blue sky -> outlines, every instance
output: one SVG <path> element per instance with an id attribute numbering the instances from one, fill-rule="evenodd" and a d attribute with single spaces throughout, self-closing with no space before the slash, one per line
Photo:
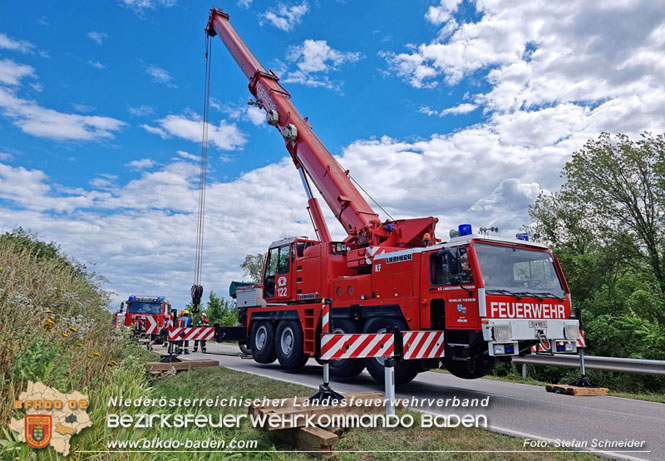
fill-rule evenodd
<path id="1" fill-rule="evenodd" d="M 559 5 L 542 0 L 513 5 L 491 1 L 288 1 L 232 0 L 222 5 L 240 34 L 265 67 L 274 69 L 325 145 L 394 217 L 439 216 L 439 235 L 458 224 L 498 225 L 503 235 L 511 235 L 528 221 L 527 207 L 539 193 L 558 189 L 560 169 L 573 152 L 602 131 L 637 134 L 644 130 L 661 131 L 665 101 L 665 25 L 662 1 L 614 0 L 600 3 L 578 0 Z M 114 302 L 132 293 L 163 294 L 183 304 L 193 277 L 196 197 L 204 64 L 204 33 L 210 3 L 180 0 L 121 0 L 104 2 L 3 2 L 0 6 L 0 228 L 5 231 L 21 225 L 61 244 L 66 251 L 107 277 Z M 261 112 L 248 106 L 247 82 L 219 39 L 213 41 L 210 164 L 204 286 L 225 295 L 229 282 L 241 276 L 238 266 L 246 253 L 263 252 L 270 241 L 290 235 L 312 234 L 298 177 L 288 159 L 280 136 L 263 122 Z"/>

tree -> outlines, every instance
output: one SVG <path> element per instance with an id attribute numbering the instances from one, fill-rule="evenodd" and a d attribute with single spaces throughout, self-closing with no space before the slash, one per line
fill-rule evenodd
<path id="1" fill-rule="evenodd" d="M 222 297 L 217 296 L 213 291 L 211 291 L 209 297 L 206 310 L 206 314 L 211 325 L 217 323 L 223 326 L 235 326 L 238 322 L 237 313 L 237 309 L 232 302 L 227 301 Z"/>
<path id="2" fill-rule="evenodd" d="M 645 263 L 650 267 L 660 292 L 665 294 L 665 268 L 663 258 L 665 231 L 665 139 L 662 134 L 655 137 L 645 132 L 639 141 L 635 142 L 620 134 L 613 137 L 607 133 L 602 133 L 597 140 L 589 140 L 581 150 L 573 154 L 572 159 L 565 165 L 562 175 L 566 180 L 560 192 L 550 195 L 541 194 L 530 210 L 531 217 L 538 222 L 538 231 L 556 246 L 561 246 L 584 254 L 593 244 L 615 251 L 611 265 L 627 263 L 634 266 Z"/>
<path id="3" fill-rule="evenodd" d="M 253 255 L 247 254 L 244 261 L 240 266 L 243 270 L 243 276 L 250 279 L 251 281 L 260 283 L 262 278 L 264 262 L 265 262 L 265 254 L 259 254 Z"/>

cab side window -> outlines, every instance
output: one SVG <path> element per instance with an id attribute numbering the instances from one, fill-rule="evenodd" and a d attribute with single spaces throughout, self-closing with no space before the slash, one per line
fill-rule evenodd
<path id="1" fill-rule="evenodd" d="M 433 285 L 458 285 L 461 283 L 473 283 L 473 277 L 470 268 L 466 248 L 445 248 L 430 255 L 430 283 Z"/>
<path id="2" fill-rule="evenodd" d="M 279 248 L 273 248 L 269 251 L 264 282 L 264 295 L 266 298 L 270 298 L 274 297 L 275 289 L 275 276 L 277 272 L 279 260 Z"/>
<path id="3" fill-rule="evenodd" d="M 287 274 L 289 271 L 290 261 L 291 245 L 287 245 L 279 248 L 279 259 L 277 271 L 277 274 Z"/>

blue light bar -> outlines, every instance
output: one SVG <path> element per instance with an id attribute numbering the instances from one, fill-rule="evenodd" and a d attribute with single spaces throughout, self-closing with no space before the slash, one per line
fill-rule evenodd
<path id="1" fill-rule="evenodd" d="M 164 296 L 160 296 L 156 299 L 159 301 L 164 301 L 165 297 L 164 299 Z"/>
<path id="2" fill-rule="evenodd" d="M 136 296 L 132 295 L 133 296 L 129 296 L 128 300 L 135 300 L 136 298 Z"/>
<path id="3" fill-rule="evenodd" d="M 460 236 L 469 235 L 473 234 L 472 233 L 472 228 L 471 224 L 462 224 L 458 226 L 458 231 Z"/>
<path id="4" fill-rule="evenodd" d="M 527 241 L 529 241 L 529 237 L 527 233 L 523 232 L 516 234 L 516 238 L 520 240 Z"/>

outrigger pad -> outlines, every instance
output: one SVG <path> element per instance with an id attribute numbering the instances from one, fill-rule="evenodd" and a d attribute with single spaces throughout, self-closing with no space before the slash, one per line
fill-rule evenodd
<path id="1" fill-rule="evenodd" d="M 319 391 L 307 399 L 311 402 L 317 401 L 323 403 L 338 402 L 345 401 L 344 397 L 340 394 L 334 391 L 330 388 L 329 384 L 325 383 L 319 386 Z"/>

